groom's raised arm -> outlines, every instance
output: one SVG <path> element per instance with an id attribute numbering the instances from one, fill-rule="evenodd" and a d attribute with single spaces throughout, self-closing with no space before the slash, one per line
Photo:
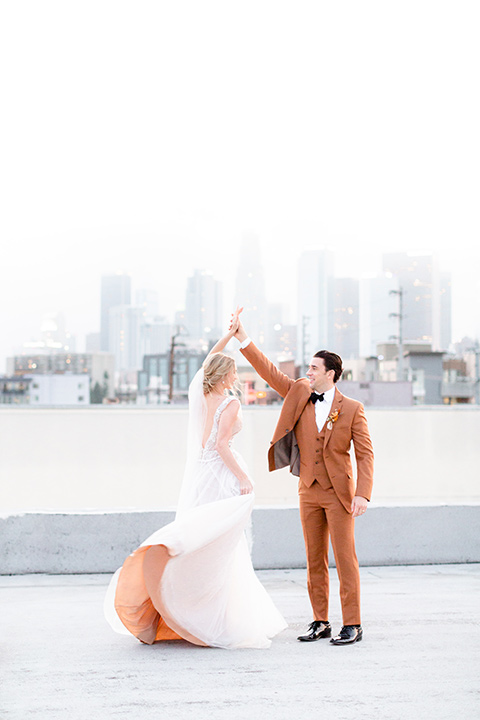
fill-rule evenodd
<path id="1" fill-rule="evenodd" d="M 290 378 L 279 370 L 255 345 L 252 341 L 246 342 L 249 339 L 241 322 L 235 336 L 241 344 L 240 351 L 260 376 L 277 392 L 283 397 L 285 397 L 293 384 L 294 380 Z"/>

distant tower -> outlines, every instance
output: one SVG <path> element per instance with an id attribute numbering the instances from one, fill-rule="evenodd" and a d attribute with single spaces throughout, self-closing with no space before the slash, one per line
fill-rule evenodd
<path id="1" fill-rule="evenodd" d="M 257 237 L 252 234 L 244 237 L 241 243 L 239 262 L 237 270 L 234 305 L 244 306 L 244 310 L 241 317 L 249 334 L 257 345 L 263 347 L 265 343 L 265 332 L 267 320 L 267 309 L 264 273 L 261 257 L 260 243 Z"/>
<path id="2" fill-rule="evenodd" d="M 435 256 L 431 254 L 409 253 L 390 253 L 383 256 L 383 269 L 398 278 L 399 285 L 403 290 L 404 315 L 403 334 L 405 341 L 423 340 L 431 344 L 433 350 L 441 350 L 441 314 L 440 275 Z M 443 304 L 443 313 L 449 301 L 446 293 Z"/>
<path id="3" fill-rule="evenodd" d="M 150 289 L 141 288 L 136 291 L 135 296 L 135 306 L 144 308 L 145 317 L 150 319 L 159 315 L 159 299 L 158 292 Z"/>
<path id="4" fill-rule="evenodd" d="M 332 321 L 329 342 L 329 349 L 338 354 L 344 359 L 358 358 L 359 354 L 360 327 L 359 282 L 356 278 L 335 278 L 332 280 L 331 307 L 329 314 Z"/>
<path id="5" fill-rule="evenodd" d="M 126 305 L 124 306 L 119 305 L 110 309 L 109 314 L 109 330 L 110 332 L 109 343 L 111 350 L 115 357 L 115 367 L 116 371 L 126 372 L 142 368 L 141 342 L 142 336 L 142 328 L 144 321 L 144 309 Z"/>
<path id="6" fill-rule="evenodd" d="M 399 279 L 387 273 L 377 277 L 360 279 L 359 288 L 359 303 L 360 307 L 359 330 L 359 351 L 360 357 L 372 357 L 377 355 L 377 345 L 391 342 L 392 338 L 398 335 L 398 318 L 392 317 L 391 313 L 398 313 L 398 297 L 390 292 L 399 290 Z"/>
<path id="7" fill-rule="evenodd" d="M 213 275 L 206 271 L 196 269 L 192 277 L 187 279 L 186 300 L 185 305 L 184 324 L 191 340 L 195 341 L 202 340 L 217 339 L 222 332 L 222 319 L 223 309 L 222 286 L 221 282 L 214 279 Z"/>
<path id="8" fill-rule="evenodd" d="M 44 344 L 44 348 L 49 352 L 64 351 L 75 352 L 75 339 L 66 329 L 66 323 L 65 316 L 60 312 L 54 313 L 48 313 L 43 316 L 40 332 L 41 340 Z"/>
<path id="9" fill-rule="evenodd" d="M 301 254 L 298 264 L 298 285 L 297 330 L 298 334 L 297 347 L 297 363 L 302 366 L 302 373 L 305 372 L 305 365 L 314 353 L 322 349 L 336 350 L 328 346 L 331 335 L 332 311 L 332 285 L 334 270 L 333 252 L 323 249 L 305 251 Z"/>
<path id="10" fill-rule="evenodd" d="M 101 282 L 101 341 L 100 346 L 102 351 L 115 351 L 109 344 L 110 333 L 109 329 L 110 325 L 109 312 L 113 307 L 131 305 L 131 276 L 124 274 L 117 274 L 110 276 L 103 276 Z"/>

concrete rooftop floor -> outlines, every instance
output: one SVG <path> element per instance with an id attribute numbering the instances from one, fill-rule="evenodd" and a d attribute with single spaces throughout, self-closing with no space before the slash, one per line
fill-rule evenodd
<path id="1" fill-rule="evenodd" d="M 180 641 L 146 647 L 131 637 L 114 634 L 103 618 L 103 599 L 109 575 L 52 576 L 38 575 L 0 577 L 0 719 L 91 720 L 125 717 L 134 720 L 218 719 L 279 720 L 305 717 L 326 720 L 463 719 L 480 718 L 480 564 L 362 568 L 364 641 L 351 647 L 333 647 L 326 640 L 304 645 L 295 639 L 311 620 L 304 570 L 259 571 L 258 575 L 289 622 L 289 628 L 274 640 L 270 649 L 230 651 L 196 647 Z M 335 633 L 341 624 L 337 576 L 332 572 L 330 619 Z"/>

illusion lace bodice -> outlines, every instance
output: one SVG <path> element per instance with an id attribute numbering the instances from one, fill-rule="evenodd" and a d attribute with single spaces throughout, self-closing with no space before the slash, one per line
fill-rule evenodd
<path id="1" fill-rule="evenodd" d="M 212 460 L 220 457 L 215 448 L 216 444 L 220 418 L 223 411 L 232 401 L 239 401 L 233 396 L 227 396 L 220 404 L 216 410 L 214 416 L 211 431 L 204 448 L 202 450 L 202 460 Z M 232 434 L 229 440 L 229 446 L 231 446 L 235 435 L 242 429 L 241 409 L 240 405 L 238 415 L 233 427 Z"/>

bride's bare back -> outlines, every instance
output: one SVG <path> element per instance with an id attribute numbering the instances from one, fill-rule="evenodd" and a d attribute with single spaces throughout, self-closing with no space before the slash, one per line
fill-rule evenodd
<path id="1" fill-rule="evenodd" d="M 207 406 L 207 413 L 202 441 L 202 446 L 204 449 L 212 431 L 216 411 L 228 396 L 209 393 L 204 395 Z M 235 412 L 236 416 L 238 412 L 238 407 Z"/>

